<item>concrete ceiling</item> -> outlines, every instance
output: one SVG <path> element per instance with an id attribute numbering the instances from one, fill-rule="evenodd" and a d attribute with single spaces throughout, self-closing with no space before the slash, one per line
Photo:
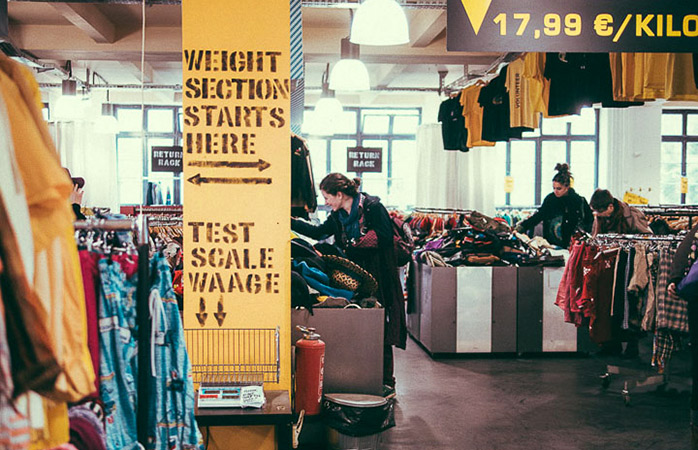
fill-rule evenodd
<path id="1" fill-rule="evenodd" d="M 71 61 L 74 76 L 84 81 L 104 83 L 93 75 L 86 81 L 88 68 L 112 85 L 130 85 L 140 83 L 142 5 L 124 0 L 109 4 L 103 0 L 98 3 L 64 3 L 52 1 L 9 1 L 8 6 L 10 37 L 16 46 L 36 56 L 41 63 L 61 67 Z M 368 66 L 372 88 L 388 89 L 400 88 L 436 89 L 439 85 L 439 71 L 447 70 L 446 84 L 460 77 L 467 71 L 478 72 L 489 66 L 499 55 L 491 53 L 446 52 L 446 11 L 442 7 L 423 9 L 413 7 L 406 10 L 410 27 L 411 42 L 407 45 L 386 47 L 361 47 L 361 58 Z M 181 85 L 181 6 L 177 4 L 151 4 L 146 7 L 145 82 L 159 85 Z M 304 56 L 306 63 L 306 90 L 318 89 L 326 64 L 336 62 L 340 56 L 340 39 L 349 35 L 351 3 L 330 8 L 318 1 L 317 5 L 303 7 Z M 61 74 L 55 71 L 37 74 L 41 83 L 59 83 Z M 313 4 L 313 0 L 306 0 L 304 4 Z"/>

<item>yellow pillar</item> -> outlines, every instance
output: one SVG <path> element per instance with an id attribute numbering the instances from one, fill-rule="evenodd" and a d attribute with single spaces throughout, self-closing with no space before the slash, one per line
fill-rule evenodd
<path id="1" fill-rule="evenodd" d="M 290 185 L 290 58 L 289 3 L 284 1 L 234 0 L 182 0 L 183 61 L 184 243 L 184 324 L 187 329 L 280 328 L 280 374 L 278 383 L 265 384 L 265 389 L 290 390 L 290 247 L 289 243 Z M 213 428 L 208 448 L 274 448 L 274 431 L 272 427 Z M 208 363 L 219 363 L 224 352 L 209 351 Z M 246 356 L 254 363 L 253 352 Z"/>

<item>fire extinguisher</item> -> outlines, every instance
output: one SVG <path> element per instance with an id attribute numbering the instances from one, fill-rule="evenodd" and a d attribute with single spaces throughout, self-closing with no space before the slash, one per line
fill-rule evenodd
<path id="1" fill-rule="evenodd" d="M 315 333 L 315 329 L 298 326 L 296 328 L 303 333 L 303 337 L 296 342 L 296 373 L 295 412 L 299 414 L 301 410 L 305 410 L 305 415 L 315 415 L 320 414 L 323 388 L 325 344 L 320 338 L 319 334 Z"/>

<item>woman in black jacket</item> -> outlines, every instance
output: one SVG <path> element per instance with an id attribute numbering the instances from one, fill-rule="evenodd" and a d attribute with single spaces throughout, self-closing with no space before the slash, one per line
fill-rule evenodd
<path id="1" fill-rule="evenodd" d="M 326 204 L 333 210 L 325 222 L 316 226 L 297 219 L 292 219 L 291 227 L 294 231 L 318 240 L 334 236 L 336 245 L 343 249 L 351 260 L 369 272 L 378 282 L 379 288 L 376 295 L 378 300 L 385 308 L 384 361 L 383 382 L 388 393 L 394 392 L 393 361 L 392 345 L 404 349 L 406 345 L 406 322 L 402 291 L 394 249 L 392 221 L 387 211 L 378 198 L 359 191 L 360 179 L 351 180 L 339 173 L 331 173 L 324 178 L 320 184 L 320 189 Z"/>
<path id="2" fill-rule="evenodd" d="M 587 232 L 591 231 L 594 217 L 591 210 L 585 198 L 576 193 L 574 189 L 569 186 L 572 178 L 568 164 L 557 164 L 555 168 L 558 172 L 553 179 L 553 192 L 546 197 L 538 211 L 530 217 L 519 224 L 515 229 L 520 232 L 524 232 L 534 227 L 542 221 L 543 225 L 543 237 L 551 244 L 566 248 L 569 246 L 572 235 L 579 229 Z"/>

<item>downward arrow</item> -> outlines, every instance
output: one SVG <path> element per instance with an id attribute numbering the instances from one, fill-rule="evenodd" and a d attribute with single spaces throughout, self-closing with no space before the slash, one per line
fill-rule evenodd
<path id="1" fill-rule="evenodd" d="M 206 305 L 205 301 L 203 297 L 201 297 L 200 300 L 200 312 L 195 314 L 199 322 L 201 327 L 204 327 L 207 319 L 208 315 L 205 311 L 206 309 Z"/>
<path id="2" fill-rule="evenodd" d="M 233 178 L 211 177 L 203 177 L 199 174 L 196 175 L 188 179 L 189 182 L 196 185 L 207 184 L 209 183 L 214 184 L 271 184 L 273 179 L 269 178 L 254 177 L 248 178 Z"/>
<path id="3" fill-rule="evenodd" d="M 218 322 L 219 327 L 221 327 L 226 316 L 228 314 L 224 312 L 223 300 L 221 296 L 218 302 L 218 311 L 213 314 Z"/>
<path id="4" fill-rule="evenodd" d="M 271 164 L 261 159 L 256 162 L 241 162 L 219 161 L 192 161 L 188 163 L 189 166 L 198 167 L 206 167 L 217 168 L 221 167 L 240 168 L 257 168 L 260 172 L 265 170 L 271 166 Z"/>

